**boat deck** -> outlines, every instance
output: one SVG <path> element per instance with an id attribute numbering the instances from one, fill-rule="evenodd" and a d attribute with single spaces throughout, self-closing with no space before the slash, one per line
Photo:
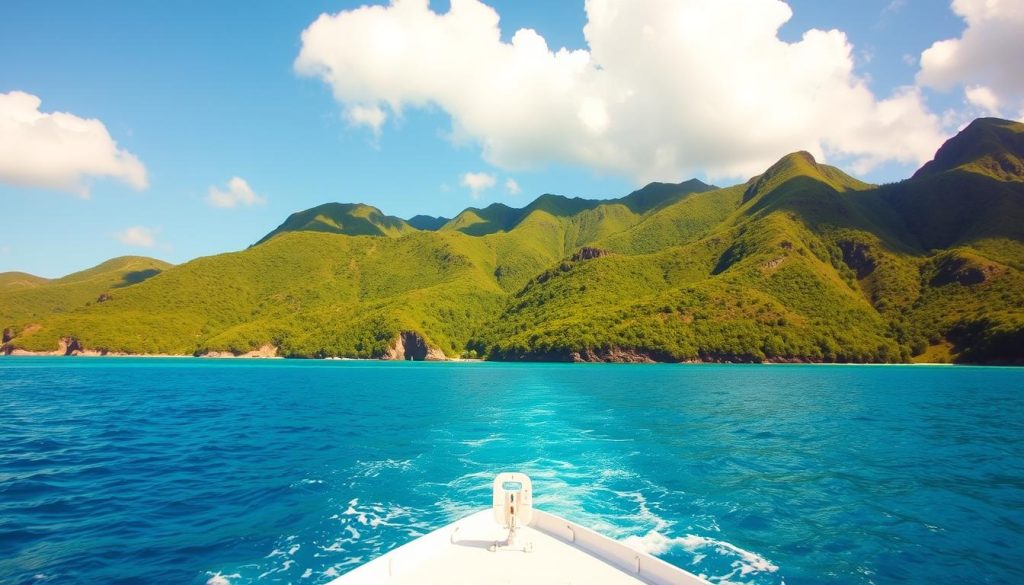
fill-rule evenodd
<path id="1" fill-rule="evenodd" d="M 518 548 L 490 550 L 496 542 L 504 542 L 508 532 L 494 522 L 490 510 L 484 510 L 422 537 L 336 579 L 329 585 L 354 585 L 375 583 L 416 584 L 434 583 L 475 585 L 494 584 L 588 584 L 707 585 L 706 581 L 653 557 L 556 516 L 535 510 L 532 523 L 519 529 L 516 544 Z M 529 543 L 530 553 L 520 550 Z"/>

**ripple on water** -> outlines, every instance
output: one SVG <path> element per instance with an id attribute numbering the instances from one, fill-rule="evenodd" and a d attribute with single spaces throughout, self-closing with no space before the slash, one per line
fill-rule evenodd
<path id="1" fill-rule="evenodd" d="M 0 582 L 163 582 L 204 584 L 321 583 L 430 530 L 490 504 L 490 481 L 499 470 L 523 470 L 534 478 L 536 504 L 722 583 L 843 583 L 969 581 L 980 574 L 1000 582 L 1022 582 L 1024 524 L 1019 505 L 1024 495 L 1024 376 L 1021 370 L 881 368 L 612 367 L 474 364 L 442 365 L 299 362 L 236 364 L 174 360 L 51 360 L 0 360 Z"/>

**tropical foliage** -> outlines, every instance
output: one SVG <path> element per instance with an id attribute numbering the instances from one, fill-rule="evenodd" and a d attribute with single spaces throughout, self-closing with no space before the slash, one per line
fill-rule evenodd
<path id="1" fill-rule="evenodd" d="M 199 259 L 174 267 L 145 258 L 117 258 L 87 271 L 52 281 L 21 273 L 0 274 L 0 317 L 9 349 L 53 350 L 60 338 L 72 338 L 85 348 L 128 353 L 202 354 L 208 351 L 245 352 L 270 343 L 290 357 L 380 357 L 402 332 L 414 332 L 449 356 L 471 355 L 520 360 L 797 361 L 888 362 L 919 361 L 1022 362 L 1024 348 L 1024 124 L 982 118 L 949 141 L 912 179 L 880 187 L 868 185 L 803 153 L 790 154 L 749 182 L 722 189 L 691 181 L 677 185 L 653 184 L 620 199 L 600 201 L 544 195 L 520 210 L 501 205 L 467 209 L 451 220 L 422 216 L 408 222 L 360 204 L 328 204 L 295 214 L 248 250 Z"/>

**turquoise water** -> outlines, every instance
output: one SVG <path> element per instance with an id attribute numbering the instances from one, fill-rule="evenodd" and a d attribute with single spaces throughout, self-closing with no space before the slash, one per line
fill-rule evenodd
<path id="1" fill-rule="evenodd" d="M 164 359 L 0 358 L 0 583 L 205 583 L 218 573 L 231 583 L 320 583 L 404 542 L 489 504 L 489 479 L 500 470 L 524 470 L 534 478 L 536 506 L 576 520 L 720 583 L 1007 583 L 1024 581 L 1024 369 L 938 367 L 526 365 Z"/>

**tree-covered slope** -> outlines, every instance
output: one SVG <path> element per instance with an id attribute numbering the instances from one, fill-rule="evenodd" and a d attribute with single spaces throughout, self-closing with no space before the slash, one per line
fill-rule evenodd
<path id="1" fill-rule="evenodd" d="M 952 171 L 962 171 L 969 172 L 1003 181 L 1020 182 L 1024 181 L 1024 124 L 995 118 L 979 118 L 968 125 L 965 129 L 949 140 L 938 150 L 933 160 L 927 163 L 913 175 L 914 180 L 938 175 Z"/>
<path id="2" fill-rule="evenodd" d="M 647 218 L 644 222 L 605 241 L 612 253 L 564 263 L 532 280 L 475 341 L 477 349 L 505 359 L 626 359 L 759 361 L 763 360 L 892 361 L 903 358 L 899 344 L 888 335 L 888 326 L 858 287 L 835 268 L 829 244 L 818 227 L 830 219 L 849 219 L 856 204 L 843 198 L 843 191 L 868 187 L 816 163 L 807 154 L 789 155 L 746 185 L 692 196 Z M 850 223 L 867 221 L 854 217 Z"/>
<path id="3" fill-rule="evenodd" d="M 1024 245 L 1024 124 L 986 118 L 975 121 L 939 149 L 934 160 L 928 163 L 909 180 L 880 190 L 881 197 L 899 213 L 908 230 L 924 249 L 945 249 L 960 246 L 970 246 L 1018 268 L 1024 267 Z"/>
<path id="4" fill-rule="evenodd" d="M 420 233 L 401 238 L 357 237 L 301 232 L 281 234 L 264 244 L 244 251 L 197 259 L 114 295 L 113 299 L 49 320 L 42 329 L 18 338 L 18 347 L 37 350 L 52 349 L 57 338 L 72 337 L 85 347 L 115 352 L 191 354 L 215 350 L 245 352 L 269 343 L 278 346 L 284 355 L 380 357 L 400 331 L 409 330 L 422 334 L 429 345 L 451 354 L 462 350 L 473 328 L 490 312 L 496 309 L 504 293 L 481 267 L 493 262 L 486 247 L 466 237 Z"/>
<path id="5" fill-rule="evenodd" d="M 362 204 L 327 203 L 313 208 L 292 214 L 277 228 L 259 240 L 257 244 L 267 241 L 281 233 L 307 231 L 333 233 L 354 236 L 364 235 L 373 236 L 398 236 L 416 230 L 408 222 L 396 217 L 386 215 L 373 206 Z"/>
<path id="6" fill-rule="evenodd" d="M 18 273 L 0 275 L 0 314 L 10 331 L 6 349 L 51 350 L 64 338 L 86 348 L 129 353 L 201 354 L 210 351 L 246 352 L 270 344 L 289 357 L 383 357 L 410 343 L 452 356 L 468 353 L 498 359 L 657 361 L 961 361 L 987 363 L 1024 362 L 1024 190 L 1022 124 L 983 118 L 946 143 L 929 164 L 907 181 L 880 187 L 868 185 L 801 152 L 788 155 L 746 183 L 720 189 L 700 183 L 652 184 L 619 199 L 595 200 L 544 195 L 520 209 L 497 204 L 466 210 L 450 220 L 421 216 L 407 222 L 365 205 L 331 203 L 296 214 L 248 250 L 193 260 L 177 267 L 149 266 L 146 259 L 117 259 L 94 269 L 52 281 Z"/>
<path id="7" fill-rule="evenodd" d="M 655 209 L 673 204 L 693 194 L 716 189 L 694 178 L 679 184 L 661 183 L 652 183 L 621 198 L 605 200 L 584 199 L 577 197 L 570 198 L 558 195 L 544 194 L 523 208 L 513 208 L 500 203 L 492 204 L 485 208 L 468 208 L 444 225 L 441 229 L 479 236 L 511 231 L 537 214 L 542 214 L 580 226 L 574 230 L 588 233 L 588 227 L 600 222 L 609 222 L 598 229 L 607 232 L 614 232 L 634 224 Z"/>
<path id="8" fill-rule="evenodd" d="M 0 328 L 6 331 L 5 337 L 16 335 L 27 327 L 38 327 L 41 322 L 71 311 L 108 300 L 129 287 L 145 280 L 171 267 L 167 262 L 145 257 L 126 256 L 112 259 L 92 268 L 57 279 L 51 280 L 19 272 L 0 273 Z"/>
<path id="9" fill-rule="evenodd" d="M 957 189 L 963 168 L 913 178 L 894 187 L 873 188 L 802 153 L 793 153 L 744 185 L 694 196 L 651 215 L 632 227 L 596 243 L 613 254 L 590 260 L 565 263 L 533 280 L 475 341 L 477 349 L 507 359 L 671 359 L 895 361 L 915 358 L 1005 362 L 1023 359 L 1024 292 L 1020 271 L 1022 234 L 1008 228 L 1024 225 L 1024 208 L 1015 177 L 974 177 L 969 189 Z M 911 227 L 915 221 L 932 225 L 951 215 L 945 207 L 955 195 L 957 225 L 935 230 L 948 238 L 936 247 Z M 971 202 L 998 202 L 991 208 L 971 210 Z M 971 141 L 972 131 L 958 139 Z M 1017 130 L 1021 125 L 999 124 Z"/>
<path id="10" fill-rule="evenodd" d="M 49 279 L 22 272 L 5 272 L 0 274 L 0 291 L 7 291 L 17 289 L 33 288 L 49 282 Z"/>
<path id="11" fill-rule="evenodd" d="M 451 220 L 449 218 L 424 215 L 417 215 L 407 220 L 407 223 L 411 226 L 417 229 L 427 231 L 437 231 Z"/>

